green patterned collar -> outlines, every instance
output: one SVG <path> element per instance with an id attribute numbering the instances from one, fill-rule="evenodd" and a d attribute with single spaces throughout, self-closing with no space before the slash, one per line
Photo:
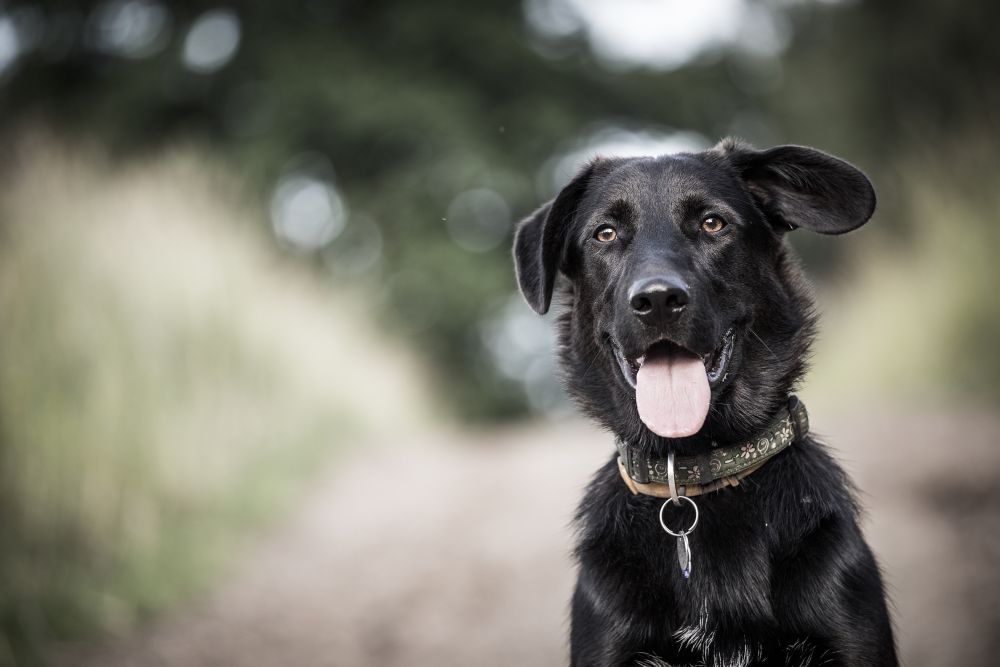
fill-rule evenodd
<path id="1" fill-rule="evenodd" d="M 755 438 L 729 446 L 716 448 L 702 455 L 674 457 L 674 482 L 684 495 L 683 487 L 688 487 L 690 496 L 726 486 L 715 482 L 737 479 L 749 473 L 808 433 L 808 415 L 804 405 L 796 396 L 791 396 L 786 407 L 781 409 L 770 426 Z M 619 460 L 623 475 L 627 475 L 634 484 L 628 484 L 635 493 L 635 485 L 664 485 L 669 483 L 669 464 L 667 458 L 648 458 L 636 451 L 618 438 L 616 443 L 620 456 Z M 648 493 L 644 487 L 640 486 L 639 490 Z"/>

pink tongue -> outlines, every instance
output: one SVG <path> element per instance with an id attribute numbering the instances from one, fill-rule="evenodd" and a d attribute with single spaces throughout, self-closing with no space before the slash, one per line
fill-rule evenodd
<path id="1" fill-rule="evenodd" d="M 710 400 L 710 388 L 704 364 L 700 358 L 688 352 L 676 350 L 654 350 L 649 352 L 637 375 L 636 401 L 639 415 L 648 428 L 660 436 L 674 438 L 692 436 L 700 430 L 707 416 Z"/>

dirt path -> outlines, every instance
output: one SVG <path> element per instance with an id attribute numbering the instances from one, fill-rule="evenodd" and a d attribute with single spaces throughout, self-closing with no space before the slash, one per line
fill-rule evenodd
<path id="1" fill-rule="evenodd" d="M 326 474 L 287 525 L 267 536 L 211 596 L 142 630 L 138 635 L 63 656 L 60 664 L 94 666 L 325 665 L 341 667 L 565 665 L 566 609 L 573 578 L 568 521 L 590 472 L 610 455 L 610 438 L 582 423 L 461 436 L 478 440 L 479 445 L 413 443 L 403 448 L 368 450 Z M 1000 647 L 1000 421 L 983 409 L 976 413 L 944 416 L 890 412 L 848 420 L 814 413 L 813 422 L 839 445 L 838 453 L 865 493 L 869 534 L 892 587 L 900 643 L 908 665 L 988 665 Z M 834 433 L 824 424 L 849 423 Z"/>

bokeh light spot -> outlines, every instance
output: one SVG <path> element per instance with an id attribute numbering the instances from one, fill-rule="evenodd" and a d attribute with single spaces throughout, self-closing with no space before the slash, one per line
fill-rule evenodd
<path id="1" fill-rule="evenodd" d="M 511 227 L 511 215 L 509 207 L 504 198 L 494 191 L 486 188 L 478 188 L 463 192 L 456 196 L 449 205 L 445 222 L 451 239 L 460 247 L 471 252 L 485 252 L 493 249 L 505 239 Z"/>
<path id="2" fill-rule="evenodd" d="M 484 320 L 480 327 L 480 336 L 492 362 L 500 374 L 521 384 L 530 405 L 534 411 L 549 414 L 558 414 L 564 411 L 568 403 L 556 379 L 554 349 L 556 344 L 553 326 L 556 315 L 555 310 L 541 318 L 527 305 L 520 293 L 513 293 L 491 316 Z"/>
<path id="3" fill-rule="evenodd" d="M 275 189 L 271 201 L 271 213 L 273 228 L 277 237 L 283 242 L 299 250 L 308 251 L 319 249 L 335 238 L 345 228 L 346 208 L 341 197 L 332 183 L 309 174 L 293 173 L 281 179 Z"/>
<path id="4" fill-rule="evenodd" d="M 0 16 L 0 76 L 9 67 L 11 66 L 18 56 L 20 51 L 20 47 L 18 35 L 13 22 L 8 18 L 4 16 Z"/>
<path id="5" fill-rule="evenodd" d="M 558 39 L 580 32 L 585 34 L 592 50 L 606 65 L 616 68 L 644 65 L 667 70 L 681 67 L 706 52 L 720 51 L 734 45 L 762 54 L 777 54 L 787 46 L 790 28 L 776 9 L 745 0 L 590 0 L 529 0 L 525 5 L 525 17 L 532 29 L 543 38 Z"/>
<path id="6" fill-rule="evenodd" d="M 170 14 L 161 3 L 144 0 L 119 1 L 103 3 L 93 13 L 88 23 L 86 38 L 93 48 L 104 53 L 130 58 L 140 58 L 152 55 L 159 51 L 166 45 L 169 35 Z"/>
<path id="7" fill-rule="evenodd" d="M 322 256 L 324 263 L 333 274 L 340 276 L 351 277 L 363 274 L 373 268 L 382 257 L 383 237 L 378 225 L 367 217 L 352 215 L 350 221 L 336 238 L 323 249 Z"/>
<path id="8" fill-rule="evenodd" d="M 241 36 L 241 25 L 238 17 L 233 11 L 226 9 L 216 9 L 204 13 L 193 23 L 186 36 L 183 47 L 182 58 L 184 65 L 195 72 L 204 73 L 211 73 L 225 66 L 235 55 L 239 45 Z"/>

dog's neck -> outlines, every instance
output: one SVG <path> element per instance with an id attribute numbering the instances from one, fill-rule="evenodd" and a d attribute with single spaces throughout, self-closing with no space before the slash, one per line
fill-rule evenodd
<path id="1" fill-rule="evenodd" d="M 678 495 L 695 496 L 738 484 L 739 480 L 755 471 L 774 456 L 808 434 L 808 415 L 804 404 L 792 395 L 767 428 L 753 438 L 725 446 L 716 446 L 703 454 L 679 457 L 655 458 L 619 438 L 615 440 L 619 453 L 619 466 L 622 478 L 633 494 L 642 494 L 665 498 Z"/>

